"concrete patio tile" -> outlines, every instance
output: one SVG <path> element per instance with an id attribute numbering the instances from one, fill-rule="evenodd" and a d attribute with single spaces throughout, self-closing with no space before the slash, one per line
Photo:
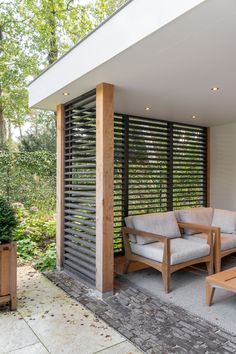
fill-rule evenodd
<path id="1" fill-rule="evenodd" d="M 18 311 L 25 317 L 31 318 L 33 315 L 46 313 L 51 310 L 56 311 L 56 307 L 57 308 L 63 307 L 65 303 L 70 302 L 70 298 L 62 291 L 60 290 L 52 283 L 46 278 L 32 268 L 30 267 L 19 267 L 18 270 Z"/>
<path id="2" fill-rule="evenodd" d="M 31 268 L 23 268 L 19 270 L 19 290 L 18 294 L 19 298 L 18 306 L 18 310 L 40 340 L 52 354 L 64 353 L 91 354 L 125 341 L 125 338 L 113 329 L 108 327 L 104 322 L 98 319 L 89 311 L 68 296 L 65 292 L 58 288 L 42 275 Z"/>
<path id="3" fill-rule="evenodd" d="M 133 345 L 130 342 L 126 341 L 111 347 L 110 347 L 104 350 L 98 352 L 95 354 L 141 354 L 144 353 L 139 350 Z"/>
<path id="4" fill-rule="evenodd" d="M 38 338 L 35 335 L 24 320 L 22 318 L 19 313 L 15 312 L 8 312 L 6 313 L 0 313 L 0 354 L 16 350 L 25 346 L 28 346 L 39 342 Z"/>
<path id="5" fill-rule="evenodd" d="M 31 346 L 27 346 L 23 348 L 6 353 L 8 354 L 47 354 L 49 353 L 41 343 L 37 343 L 37 344 Z"/>
<path id="6" fill-rule="evenodd" d="M 64 307 L 61 313 L 56 313 L 52 318 L 51 314 L 40 316 L 42 315 L 37 315 L 31 320 L 27 320 L 30 326 L 49 351 L 51 354 L 66 353 L 78 353 L 89 354 L 104 349 L 120 342 L 124 341 L 124 338 L 114 330 L 110 328 L 102 321 L 98 320 L 91 314 L 80 306 L 76 307 L 73 306 L 69 307 L 67 303 L 65 309 Z"/>

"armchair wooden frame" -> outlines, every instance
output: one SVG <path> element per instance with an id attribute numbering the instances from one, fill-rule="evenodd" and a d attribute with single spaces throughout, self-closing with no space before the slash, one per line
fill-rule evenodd
<path id="1" fill-rule="evenodd" d="M 130 262 L 134 262 L 138 261 L 156 269 L 162 273 L 163 283 L 165 292 L 168 293 L 170 292 L 170 286 L 171 274 L 180 269 L 196 264 L 201 263 L 207 263 L 208 274 L 210 275 L 214 273 L 214 239 L 219 233 L 219 228 L 203 225 L 201 225 L 190 223 L 177 222 L 180 228 L 189 228 L 194 229 L 200 232 L 208 233 L 208 237 L 207 242 L 210 247 L 210 251 L 209 255 L 200 258 L 196 258 L 188 261 L 173 265 L 171 265 L 171 251 L 170 247 L 172 238 L 143 231 L 132 228 L 124 227 L 123 232 L 124 239 L 125 257 L 125 266 L 124 273 L 128 272 Z M 133 253 L 131 249 L 129 237 L 130 233 L 139 236 L 146 237 L 155 241 L 163 242 L 164 246 L 163 257 L 163 262 L 158 262 L 153 260 Z"/>
<path id="2" fill-rule="evenodd" d="M 214 253 L 214 264 L 216 272 L 216 273 L 221 271 L 221 259 L 226 256 L 231 254 L 236 253 L 236 247 L 224 250 L 221 250 L 221 231 L 219 227 L 217 233 L 217 234 L 215 242 Z"/>

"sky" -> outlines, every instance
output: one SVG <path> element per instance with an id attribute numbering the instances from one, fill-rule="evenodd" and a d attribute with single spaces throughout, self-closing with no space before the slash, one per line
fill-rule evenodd
<path id="1" fill-rule="evenodd" d="M 94 2 L 94 0 L 81 0 L 78 2 L 82 5 L 86 5 L 92 2 Z"/>

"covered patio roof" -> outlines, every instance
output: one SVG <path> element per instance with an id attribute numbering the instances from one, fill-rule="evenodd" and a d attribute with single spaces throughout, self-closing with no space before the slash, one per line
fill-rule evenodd
<path id="1" fill-rule="evenodd" d="M 235 93 L 236 74 L 235 69 L 236 56 L 235 29 L 236 3 L 232 0 L 182 0 L 177 2 L 172 0 L 150 0 L 148 6 L 145 0 L 135 0 L 129 2 L 112 17 L 73 48 L 65 55 L 33 81 L 29 86 L 30 106 L 35 108 L 55 110 L 57 105 L 65 103 L 91 89 L 101 82 L 107 82 L 115 85 L 115 111 L 131 114 L 206 126 L 234 122 L 236 118 Z M 215 92 L 211 91 L 214 86 L 220 89 Z M 65 92 L 69 92 L 69 96 L 63 96 Z M 146 111 L 145 107 L 150 107 L 150 111 Z"/>
<path id="2" fill-rule="evenodd" d="M 178 209 L 192 206 L 207 206 L 235 209 L 235 171 L 236 110 L 234 88 L 236 82 L 235 65 L 236 60 L 235 29 L 236 2 L 232 0 L 148 0 L 135 0 L 127 2 L 120 10 L 45 71 L 29 85 L 30 107 L 57 111 L 57 265 L 95 285 L 99 295 L 106 297 L 111 295 L 114 289 L 114 246 L 121 252 L 123 245 L 122 231 L 125 216 Z M 168 276 L 165 290 L 169 290 Z"/>

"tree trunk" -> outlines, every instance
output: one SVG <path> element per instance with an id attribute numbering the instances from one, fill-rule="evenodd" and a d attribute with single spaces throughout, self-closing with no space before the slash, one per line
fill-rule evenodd
<path id="1" fill-rule="evenodd" d="M 12 127 L 11 122 L 12 121 L 8 120 L 8 125 L 7 123 L 8 127 L 7 125 L 8 131 L 8 139 L 11 140 L 12 140 Z"/>
<path id="2" fill-rule="evenodd" d="M 49 21 L 50 35 L 50 39 L 48 57 L 48 61 L 50 65 L 58 59 L 58 48 L 57 35 L 56 31 L 57 29 L 56 16 L 56 12 L 54 6 L 54 1 L 52 0 L 50 1 L 51 7 L 51 11 L 49 15 Z"/>
<path id="3" fill-rule="evenodd" d="M 35 110 L 34 119 L 34 124 L 35 136 L 38 137 L 39 130 L 38 132 L 39 129 L 38 128 L 38 120 L 39 120 L 38 116 L 38 112 L 36 111 Z"/>
<path id="4" fill-rule="evenodd" d="M 4 145 L 5 141 L 5 127 L 3 113 L 2 95 L 3 94 L 1 84 L 0 86 L 0 147 L 2 147 Z M 2 52 L 2 44 L 3 36 L 2 29 L 0 26 L 0 55 Z"/>
<path id="5" fill-rule="evenodd" d="M 20 135 L 20 139 L 21 141 L 23 137 L 22 128 L 21 124 L 18 125 Z"/>
<path id="6" fill-rule="evenodd" d="M 1 99 L 2 99 L 2 91 L 0 86 L 0 147 L 2 147 L 4 145 L 5 141 L 5 127 L 3 113 L 3 107 Z"/>

